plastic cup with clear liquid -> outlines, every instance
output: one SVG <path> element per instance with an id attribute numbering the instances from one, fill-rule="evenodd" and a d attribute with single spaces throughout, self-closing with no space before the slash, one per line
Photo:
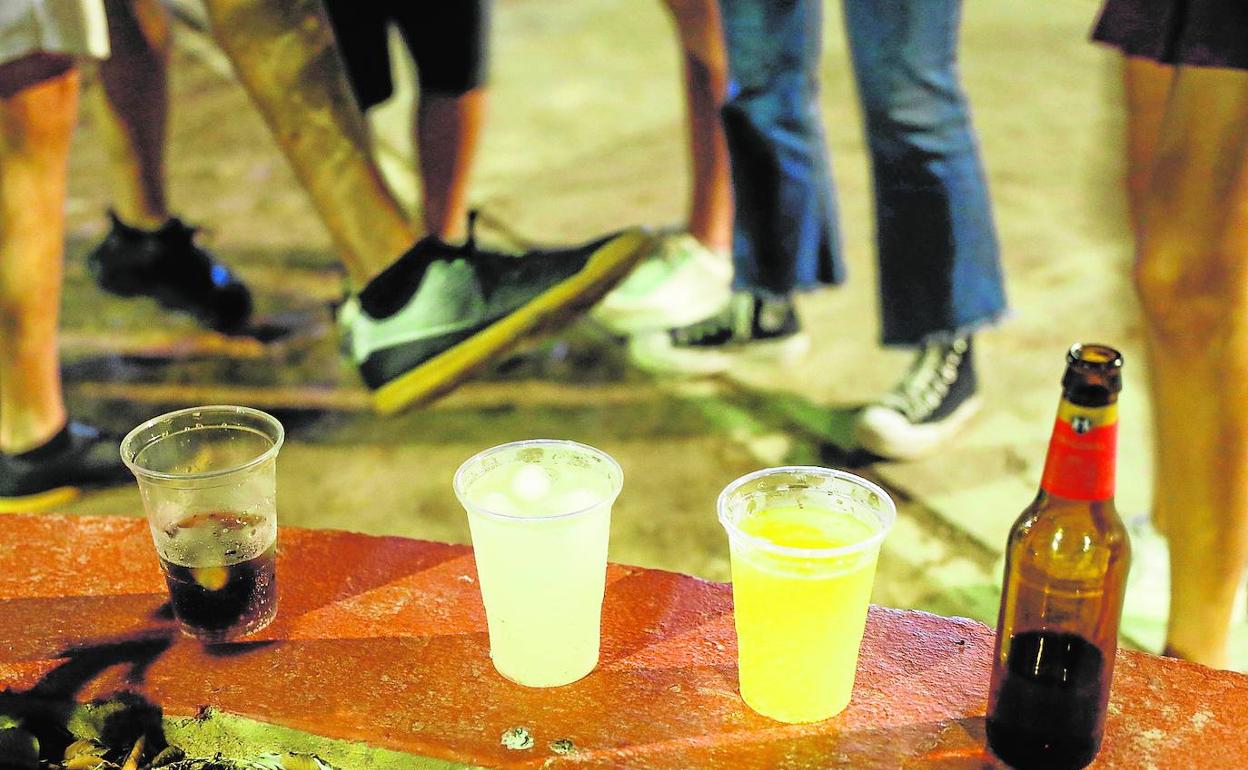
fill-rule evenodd
<path id="1" fill-rule="evenodd" d="M 534 440 L 504 444 L 481 452 L 464 463 L 454 476 L 454 490 L 467 512 L 489 632 L 491 658 L 498 673 L 515 682 L 532 687 L 550 687 L 568 684 L 585 676 L 597 666 L 612 504 L 622 488 L 622 468 L 606 453 L 572 441 Z"/>

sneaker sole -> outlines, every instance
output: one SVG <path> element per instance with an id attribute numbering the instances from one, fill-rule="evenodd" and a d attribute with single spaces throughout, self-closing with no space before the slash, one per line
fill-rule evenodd
<path id="1" fill-rule="evenodd" d="M 706 351 L 680 350 L 665 342 L 655 342 L 666 337 L 666 332 L 659 332 L 647 337 L 633 337 L 629 346 L 630 357 L 635 365 L 647 372 L 660 375 L 682 375 L 692 377 L 707 377 L 721 374 L 740 364 L 789 366 L 798 362 L 809 351 L 810 341 L 808 336 L 800 333 L 779 341 L 751 342 L 730 351 Z"/>
<path id="2" fill-rule="evenodd" d="M 617 336 L 628 336 L 687 326 L 710 316 L 722 309 L 731 296 L 731 290 L 725 285 L 724 290 L 718 294 L 702 296 L 695 300 L 686 300 L 676 307 L 666 306 L 635 307 L 628 309 L 616 309 L 604 304 L 598 305 L 590 315 L 592 319 Z"/>
<path id="3" fill-rule="evenodd" d="M 861 447 L 883 458 L 890 460 L 911 460 L 918 459 L 931 452 L 962 430 L 982 407 L 982 399 L 978 396 L 971 396 L 940 423 L 907 427 L 900 431 L 900 435 L 889 435 L 860 420 L 855 426 L 855 439 Z"/>
<path id="4" fill-rule="evenodd" d="M 0 497 L 0 514 L 47 511 L 61 507 L 78 498 L 80 494 L 80 489 L 72 486 L 65 486 L 29 495 L 6 497 Z"/>
<path id="5" fill-rule="evenodd" d="M 427 402 L 452 389 L 497 354 L 505 351 L 522 339 L 538 332 L 552 332 L 575 320 L 578 311 L 596 302 L 625 277 L 631 269 L 651 249 L 652 235 L 638 229 L 617 236 L 594 253 L 580 271 L 474 335 L 374 391 L 372 398 L 373 410 L 384 417 Z"/>

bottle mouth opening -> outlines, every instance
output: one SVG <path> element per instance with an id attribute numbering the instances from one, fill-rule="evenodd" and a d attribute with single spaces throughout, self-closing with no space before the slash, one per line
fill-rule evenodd
<path id="1" fill-rule="evenodd" d="M 1091 343 L 1092 344 L 1075 343 L 1068 352 L 1068 362 L 1070 366 L 1086 371 L 1101 372 L 1106 372 L 1122 368 L 1123 363 L 1122 354 L 1116 349 L 1107 345 Z"/>

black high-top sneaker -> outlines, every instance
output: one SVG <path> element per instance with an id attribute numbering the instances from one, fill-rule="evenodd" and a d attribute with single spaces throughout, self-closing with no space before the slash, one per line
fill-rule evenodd
<path id="1" fill-rule="evenodd" d="M 960 431 L 981 407 L 981 400 L 977 394 L 977 384 L 972 355 L 972 339 L 968 336 L 946 342 L 925 344 L 920 350 L 908 372 L 891 392 L 862 411 L 855 426 L 856 438 L 862 447 L 884 458 L 902 460 L 915 459 L 933 450 Z"/>
<path id="2" fill-rule="evenodd" d="M 801 330 L 795 307 L 790 299 L 768 299 L 738 290 L 730 298 L 727 304 L 712 316 L 687 326 L 632 336 L 629 351 L 633 362 L 642 369 L 656 373 L 707 376 L 726 371 L 739 361 L 746 360 L 784 365 L 793 363 L 809 349 L 809 339 Z"/>
<path id="3" fill-rule="evenodd" d="M 118 439 L 86 424 L 70 422 L 55 436 L 40 447 L 19 454 L 0 454 L 0 512 L 30 511 L 54 508 L 73 500 L 83 488 L 125 483 L 133 478 L 120 458 Z"/>
<path id="4" fill-rule="evenodd" d="M 477 248 L 470 218 L 469 238 L 463 246 L 449 245 L 432 236 L 422 239 L 395 263 L 371 281 L 339 316 L 346 346 L 372 393 L 375 411 L 388 415 L 431 399 L 447 391 L 521 339 L 565 326 L 617 284 L 650 248 L 651 235 L 640 229 L 631 229 L 575 247 L 508 255 Z"/>
<path id="5" fill-rule="evenodd" d="M 171 218 L 157 230 L 150 231 L 132 227 L 120 221 L 114 212 L 110 211 L 111 231 L 87 256 L 88 271 L 102 289 L 122 297 L 145 296 L 153 298 L 166 308 L 187 312 L 208 328 L 227 333 L 240 331 L 250 319 L 252 302 L 249 290 L 228 268 L 210 253 L 194 243 L 196 228 L 187 225 L 177 218 Z"/>

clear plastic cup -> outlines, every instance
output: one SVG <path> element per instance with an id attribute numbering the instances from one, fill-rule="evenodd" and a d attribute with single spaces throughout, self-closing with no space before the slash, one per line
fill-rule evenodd
<path id="1" fill-rule="evenodd" d="M 489 632 L 491 660 L 499 673 L 514 682 L 531 687 L 552 687 L 570 683 L 587 675 L 597 666 L 609 535 L 611 506 L 621 490 L 623 475 L 620 466 L 607 453 L 572 441 L 532 440 L 505 444 L 483 451 L 462 464 L 454 478 L 454 490 L 467 512 Z"/>
<path id="2" fill-rule="evenodd" d="M 849 704 L 880 545 L 895 520 L 895 504 L 879 486 L 851 474 L 819 467 L 784 467 L 764 470 L 744 476 L 726 487 L 718 499 L 718 515 L 729 536 L 741 696 L 754 711 L 781 722 L 818 722 L 839 713 Z"/>
<path id="3" fill-rule="evenodd" d="M 277 610 L 275 551 L 277 536 L 275 462 L 284 438 L 284 428 L 272 415 L 242 406 L 205 406 L 180 410 L 156 417 L 135 428 L 122 440 L 121 457 L 136 477 L 159 560 L 168 585 L 173 612 L 186 633 L 207 642 L 224 642 L 259 630 L 270 624 Z"/>

